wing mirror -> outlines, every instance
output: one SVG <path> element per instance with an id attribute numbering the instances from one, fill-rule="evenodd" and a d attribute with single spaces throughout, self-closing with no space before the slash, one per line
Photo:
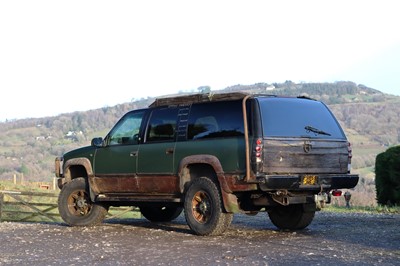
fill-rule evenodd
<path id="1" fill-rule="evenodd" d="M 91 140 L 91 144 L 92 146 L 101 147 L 103 146 L 103 138 L 101 137 L 96 137 L 98 138 L 94 138 Z"/>

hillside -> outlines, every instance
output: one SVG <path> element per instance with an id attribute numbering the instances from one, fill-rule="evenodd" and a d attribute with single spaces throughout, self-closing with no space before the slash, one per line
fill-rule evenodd
<path id="1" fill-rule="evenodd" d="M 350 82 L 320 83 L 303 83 L 297 84 L 290 81 L 272 84 L 262 83 L 247 86 L 239 85 L 232 86 L 218 92 L 246 91 L 252 93 L 258 93 L 295 96 L 303 95 L 320 100 L 328 104 L 344 129 L 353 146 L 353 171 L 361 174 L 362 178 L 358 190 L 369 195 L 367 201 L 373 201 L 375 197 L 373 184 L 375 156 L 389 147 L 400 143 L 400 97 L 383 94 L 377 90 Z M 116 121 L 129 110 L 148 106 L 155 99 L 149 98 L 140 100 L 83 112 L 68 113 L 53 117 L 17 120 L 0 123 L 0 180 L 12 180 L 14 174 L 24 175 L 25 180 L 38 181 L 50 181 L 54 176 L 53 172 L 54 158 L 69 150 L 89 144 L 92 138 L 98 136 L 104 136 Z"/>

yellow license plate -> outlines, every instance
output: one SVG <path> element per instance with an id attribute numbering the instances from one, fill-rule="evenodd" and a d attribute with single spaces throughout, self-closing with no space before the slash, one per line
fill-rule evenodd
<path id="1" fill-rule="evenodd" d="M 318 182 L 318 177 L 315 175 L 304 175 L 302 180 L 302 184 L 305 185 L 316 185 Z"/>

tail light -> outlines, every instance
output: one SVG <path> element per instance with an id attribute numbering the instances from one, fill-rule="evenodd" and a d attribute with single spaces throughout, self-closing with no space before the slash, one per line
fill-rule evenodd
<path id="1" fill-rule="evenodd" d="M 255 153 L 256 163 L 261 163 L 262 161 L 262 139 L 257 139 L 256 142 L 255 149 Z"/>
<path id="2" fill-rule="evenodd" d="M 349 141 L 348 143 L 348 172 L 349 174 L 351 170 L 351 166 L 352 152 L 351 144 Z"/>
<path id="3" fill-rule="evenodd" d="M 332 196 L 341 196 L 342 195 L 342 191 L 338 190 L 333 190 L 332 192 Z"/>

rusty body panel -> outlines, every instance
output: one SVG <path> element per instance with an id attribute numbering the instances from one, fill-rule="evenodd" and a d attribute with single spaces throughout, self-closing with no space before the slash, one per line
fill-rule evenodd
<path id="1" fill-rule="evenodd" d="M 348 143 L 344 140 L 333 141 L 301 139 L 287 139 L 268 139 L 264 140 L 264 163 L 262 172 L 269 174 L 312 173 L 326 174 L 337 173 L 347 173 L 349 160 L 348 153 Z"/>
<path id="2" fill-rule="evenodd" d="M 108 175 L 106 176 L 97 176 L 92 179 L 92 181 L 95 185 L 97 189 L 97 193 L 126 193 L 130 192 L 135 193 L 167 193 L 174 194 L 179 192 L 178 185 L 178 177 L 174 176 L 158 175 L 160 176 L 154 175 L 141 176 L 133 175 Z"/>
<path id="3" fill-rule="evenodd" d="M 71 179 L 71 172 L 70 170 L 72 166 L 82 166 L 85 168 L 87 176 L 89 177 L 93 176 L 93 172 L 92 168 L 91 163 L 89 160 L 89 159 L 81 157 L 82 158 L 76 158 L 68 160 L 64 165 L 64 178 L 66 178 L 66 181 L 70 181 Z"/>
<path id="4" fill-rule="evenodd" d="M 225 192 L 230 193 L 232 192 L 226 184 L 225 180 L 223 178 L 223 170 L 221 165 L 219 161 L 215 156 L 209 155 L 193 155 L 184 158 L 180 163 L 178 171 L 180 178 L 180 190 L 183 194 L 185 188 L 185 184 L 191 180 L 192 176 L 190 176 L 190 171 L 186 171 L 191 165 L 195 165 L 202 164 L 211 166 L 218 178 L 221 184 L 221 187 Z"/>
<path id="5" fill-rule="evenodd" d="M 226 175 L 225 174 L 224 179 L 226 182 L 228 187 L 232 192 L 236 192 L 253 191 L 257 190 L 258 188 L 256 183 L 251 183 L 247 182 L 243 179 L 242 178 L 241 180 L 239 176 L 234 174 L 235 175 Z"/>
<path id="6" fill-rule="evenodd" d="M 55 176 L 58 178 L 62 177 L 62 168 L 63 158 L 61 157 L 56 157 L 55 160 Z"/>
<path id="7" fill-rule="evenodd" d="M 255 180 L 255 176 L 256 175 L 252 174 L 250 164 L 251 164 L 250 159 L 250 153 L 249 134 L 248 126 L 247 113 L 246 102 L 251 96 L 252 95 L 248 95 L 243 98 L 242 103 L 243 118 L 244 126 L 245 146 L 245 154 L 246 172 L 245 181 Z"/>

